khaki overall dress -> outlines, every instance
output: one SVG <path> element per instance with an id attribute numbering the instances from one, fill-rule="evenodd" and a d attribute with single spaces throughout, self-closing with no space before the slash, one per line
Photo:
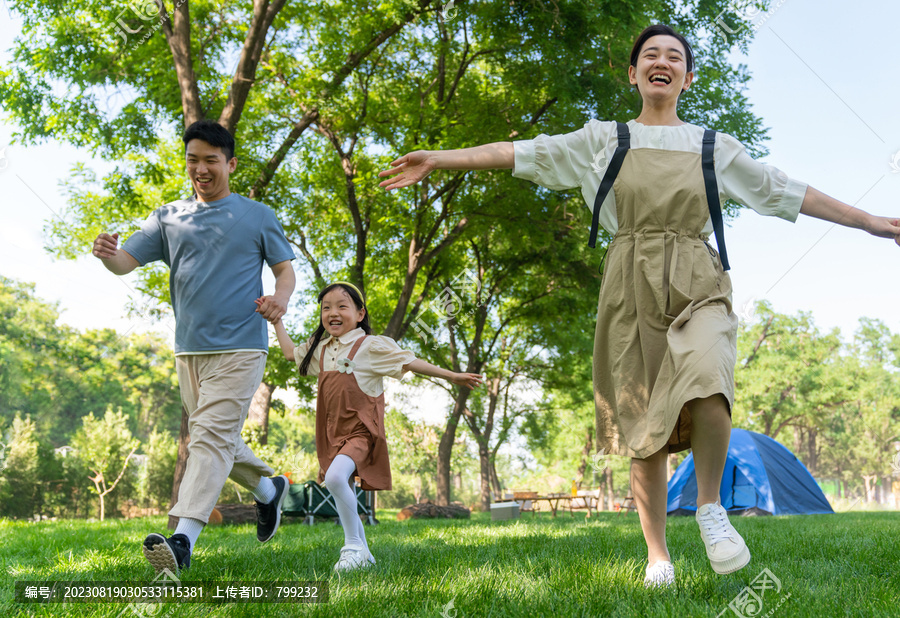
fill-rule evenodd
<path id="1" fill-rule="evenodd" d="M 354 374 L 337 371 L 325 371 L 320 369 L 318 380 L 316 427 L 316 447 L 318 460 L 322 471 L 327 471 L 335 457 L 340 453 L 349 457 L 357 464 L 357 472 L 364 490 L 391 490 L 392 483 L 384 423 L 385 406 L 383 393 L 377 397 L 369 396 L 361 390 Z M 346 359 L 352 361 L 366 337 L 362 336 L 356 341 Z M 320 349 L 319 367 L 324 368 L 324 344 Z"/>
<path id="2" fill-rule="evenodd" d="M 690 448 L 691 420 L 685 402 L 722 393 L 728 401 L 729 413 L 734 401 L 737 320 L 731 305 L 732 286 L 717 253 L 700 234 L 709 216 L 699 153 L 645 149 L 629 149 L 613 186 L 619 229 L 608 249 L 599 298 L 593 364 L 598 446 L 609 453 L 644 459 L 667 446 L 670 453 Z"/>

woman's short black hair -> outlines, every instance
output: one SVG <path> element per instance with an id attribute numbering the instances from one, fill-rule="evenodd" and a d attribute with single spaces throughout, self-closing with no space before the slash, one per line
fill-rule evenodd
<path id="1" fill-rule="evenodd" d="M 650 38 L 654 36 L 661 35 L 671 36 L 679 40 L 684 48 L 685 54 L 686 72 L 692 72 L 694 60 L 692 49 L 689 43 L 685 37 L 667 25 L 661 24 L 657 24 L 645 28 L 636 39 L 630 57 L 630 65 L 636 67 L 639 55 L 643 45 Z"/>
<path id="2" fill-rule="evenodd" d="M 234 157 L 235 147 L 235 140 L 229 131 L 221 125 L 216 122 L 204 119 L 193 123 L 184 131 L 183 140 L 186 149 L 189 142 L 194 139 L 200 139 L 215 147 L 221 148 L 226 156 L 226 160 L 230 160 Z"/>

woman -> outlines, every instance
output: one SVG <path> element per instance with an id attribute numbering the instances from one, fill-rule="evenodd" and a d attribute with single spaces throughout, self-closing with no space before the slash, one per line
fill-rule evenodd
<path id="1" fill-rule="evenodd" d="M 435 169 L 513 169 L 513 175 L 555 190 L 581 187 L 587 204 L 593 208 L 592 246 L 598 223 L 615 236 L 607 253 L 600 293 L 595 338 L 593 375 L 599 448 L 632 458 L 632 488 L 648 550 L 646 586 L 672 586 L 675 578 L 665 540 L 667 454 L 691 447 L 694 455 L 698 488 L 696 517 L 712 568 L 723 575 L 745 567 L 751 555 L 717 499 L 730 437 L 737 324 L 720 225 L 716 229 L 719 253 L 707 243 L 720 212 L 718 199 L 728 197 L 759 212 L 795 221 L 799 212 L 900 242 L 900 220 L 874 216 L 845 204 L 752 159 L 736 139 L 682 122 L 677 115 L 678 97 L 693 84 L 693 53 L 686 39 L 666 25 L 645 28 L 633 46 L 628 74 L 643 99 L 640 116 L 626 124 L 592 121 L 573 133 L 450 151 L 416 151 L 399 158 L 381 176 L 393 176 L 380 184 L 390 190 L 415 184 Z"/>

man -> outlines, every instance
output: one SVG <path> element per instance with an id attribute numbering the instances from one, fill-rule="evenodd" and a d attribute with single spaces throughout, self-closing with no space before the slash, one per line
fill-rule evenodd
<path id="1" fill-rule="evenodd" d="M 173 572 L 190 565 L 190 554 L 228 478 L 251 490 L 257 502 L 257 539 L 264 543 L 273 537 L 280 523 L 281 506 L 289 486 L 285 476 L 270 478 L 274 471 L 254 455 L 240 436 L 251 400 L 262 378 L 268 349 L 267 320 L 273 321 L 284 315 L 296 282 L 291 264 L 295 256 L 272 209 L 230 191 L 229 177 L 237 168 L 232 134 L 216 123 L 204 119 L 189 126 L 184 135 L 187 172 L 195 192 L 191 198 L 170 203 L 155 210 L 119 251 L 117 234 L 99 234 L 91 250 L 113 274 L 123 275 L 150 262 L 162 259 L 170 268 L 169 286 L 176 321 L 175 354 L 182 401 L 189 416 L 189 454 L 176 505 L 168 514 L 180 518 L 172 538 L 153 533 L 143 541 L 143 554 L 159 573 L 167 568 Z M 254 301 L 262 295 L 261 267 L 264 259 L 275 276 L 275 292 L 257 307 Z"/>

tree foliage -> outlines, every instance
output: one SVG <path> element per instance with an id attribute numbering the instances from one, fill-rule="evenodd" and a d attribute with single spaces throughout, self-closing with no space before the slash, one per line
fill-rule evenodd
<path id="1" fill-rule="evenodd" d="M 92 413 L 82 419 L 83 426 L 72 439 L 72 445 L 78 457 L 85 465 L 90 474 L 88 478 L 93 485 L 93 489 L 99 497 L 99 520 L 104 521 L 106 497 L 124 480 L 124 485 L 133 480 L 125 475 L 130 460 L 140 444 L 139 440 L 134 438 L 127 426 L 127 420 L 120 409 L 114 413 L 108 408 L 103 417 L 97 420 Z"/>
<path id="2" fill-rule="evenodd" d="M 63 217 L 48 224 L 51 251 L 66 258 L 84 254 L 99 231 L 129 232 L 158 205 L 189 195 L 179 137 L 182 128 L 201 117 L 216 119 L 237 136 L 239 165 L 231 189 L 273 206 L 301 260 L 297 302 L 302 308 L 304 333 L 317 321 L 312 299 L 327 281 L 349 279 L 365 291 L 374 330 L 405 342 L 423 358 L 446 365 L 446 354 L 409 335 L 438 290 L 463 267 L 476 263 L 472 247 L 494 228 L 488 250 L 545 262 L 509 271 L 489 320 L 498 341 L 517 300 L 551 294 L 562 312 L 537 301 L 516 329 L 549 335 L 555 312 L 578 334 L 556 332 L 544 339 L 543 369 L 550 372 L 568 355 L 585 352 L 583 332 L 591 333 L 599 279 L 593 266 L 600 258 L 584 252 L 588 214 L 576 192 L 550 193 L 500 172 L 438 172 L 418 186 L 388 194 L 378 187 L 377 172 L 396 156 L 410 150 L 455 148 L 575 130 L 591 117 L 623 121 L 640 111 L 640 97 L 626 80 L 633 37 L 652 22 L 670 23 L 695 41 L 699 79 L 681 101 L 682 118 L 733 134 L 758 155 L 766 133 L 742 94 L 749 74 L 725 61 L 724 44 L 707 30 L 726 0 L 652 0 L 467 2 L 450 10 L 437 0 L 402 0 L 347 2 L 256 0 L 252 5 L 209 2 L 153 2 L 112 11 L 98 3 L 65 8 L 59 0 L 9 3 L 26 24 L 14 44 L 12 64 L 0 70 L 0 103 L 20 128 L 17 138 L 26 145 L 50 138 L 78 145 L 115 165 L 102 179 L 86 168 L 75 171 Z M 457 420 L 466 410 L 466 395 L 455 389 L 439 454 L 438 501 L 449 500 L 449 465 Z M 497 351 L 458 331 L 461 347 L 454 362 L 462 370 L 479 371 L 491 363 Z M 158 264 L 141 270 L 138 290 L 164 310 L 168 302 L 166 269 Z M 283 387 L 286 374 L 276 369 L 266 375 Z M 520 358 L 529 357 L 528 339 L 506 336 L 521 342 Z"/>
<path id="3" fill-rule="evenodd" d="M 37 432 L 55 446 L 66 445 L 68 436 L 81 427 L 81 419 L 89 413 L 105 410 L 110 406 L 121 410 L 129 420 L 129 429 L 145 439 L 154 427 L 177 432 L 180 408 L 171 349 L 158 335 L 119 333 L 111 329 L 88 330 L 85 334 L 58 322 L 59 314 L 56 306 L 35 297 L 34 286 L 0 276 L 0 384 L 0 422 L 10 422 L 17 413 L 34 418 Z"/>

